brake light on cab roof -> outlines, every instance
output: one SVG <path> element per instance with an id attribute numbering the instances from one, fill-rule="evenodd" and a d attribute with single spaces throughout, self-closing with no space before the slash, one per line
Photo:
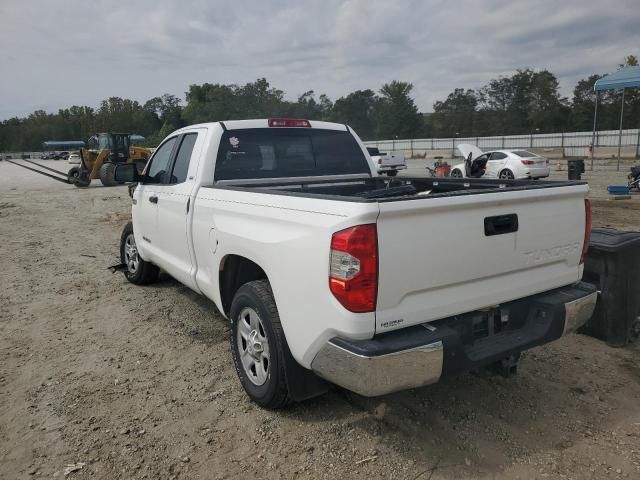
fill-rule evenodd
<path id="1" fill-rule="evenodd" d="M 269 118 L 268 123 L 269 127 L 278 127 L 301 128 L 311 128 L 310 122 L 306 119 L 284 118 Z"/>

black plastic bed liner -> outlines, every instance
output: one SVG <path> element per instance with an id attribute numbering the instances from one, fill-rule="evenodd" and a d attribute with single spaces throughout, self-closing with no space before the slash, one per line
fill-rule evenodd
<path id="1" fill-rule="evenodd" d="M 548 181 L 524 179 L 520 180 L 416 177 L 373 177 L 361 179 L 310 179 L 306 181 L 299 178 L 274 180 L 268 179 L 258 182 L 226 184 L 215 184 L 204 188 L 212 188 L 304 197 L 341 201 L 366 202 L 383 202 L 445 197 L 513 191 L 545 189 L 581 185 L 588 183 L 579 181 Z"/>

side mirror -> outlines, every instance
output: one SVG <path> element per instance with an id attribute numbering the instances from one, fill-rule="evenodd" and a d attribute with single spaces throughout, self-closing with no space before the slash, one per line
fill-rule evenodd
<path id="1" fill-rule="evenodd" d="M 135 163 L 130 163 L 126 164 L 122 164 L 116 165 L 114 174 L 114 178 L 116 182 L 130 183 L 138 182 L 142 179 L 142 175 L 139 174 Z"/>

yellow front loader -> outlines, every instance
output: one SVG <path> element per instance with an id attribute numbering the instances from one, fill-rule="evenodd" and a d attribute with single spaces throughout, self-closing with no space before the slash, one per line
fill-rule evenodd
<path id="1" fill-rule="evenodd" d="M 92 179 L 100 179 L 104 186 L 113 186 L 119 184 L 114 180 L 115 165 L 125 163 L 136 163 L 140 174 L 152 153 L 151 149 L 130 145 L 130 135 L 126 133 L 100 133 L 89 139 L 90 147 L 80 149 L 81 165 L 71 168 L 68 173 L 68 180 L 78 187 L 88 187 Z"/>

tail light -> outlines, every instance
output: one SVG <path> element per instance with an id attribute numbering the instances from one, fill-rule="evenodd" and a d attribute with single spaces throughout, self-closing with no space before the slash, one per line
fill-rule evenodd
<path id="1" fill-rule="evenodd" d="M 281 127 L 304 128 L 311 128 L 309 121 L 304 119 L 282 118 L 272 118 L 268 119 L 268 123 L 269 127 Z"/>
<path id="2" fill-rule="evenodd" d="M 584 263 L 585 258 L 589 248 L 592 221 L 591 216 L 591 204 L 589 199 L 584 199 L 585 211 L 585 225 L 584 240 L 581 257 L 580 264 Z"/>
<path id="3" fill-rule="evenodd" d="M 331 243 L 329 287 L 335 297 L 347 310 L 357 313 L 371 312 L 375 310 L 377 295 L 378 273 L 378 258 L 377 229 L 375 224 L 367 224 L 349 228 L 333 234 Z"/>
<path id="4" fill-rule="evenodd" d="M 521 163 L 524 165 L 532 165 L 536 162 L 532 160 L 521 160 Z"/>

